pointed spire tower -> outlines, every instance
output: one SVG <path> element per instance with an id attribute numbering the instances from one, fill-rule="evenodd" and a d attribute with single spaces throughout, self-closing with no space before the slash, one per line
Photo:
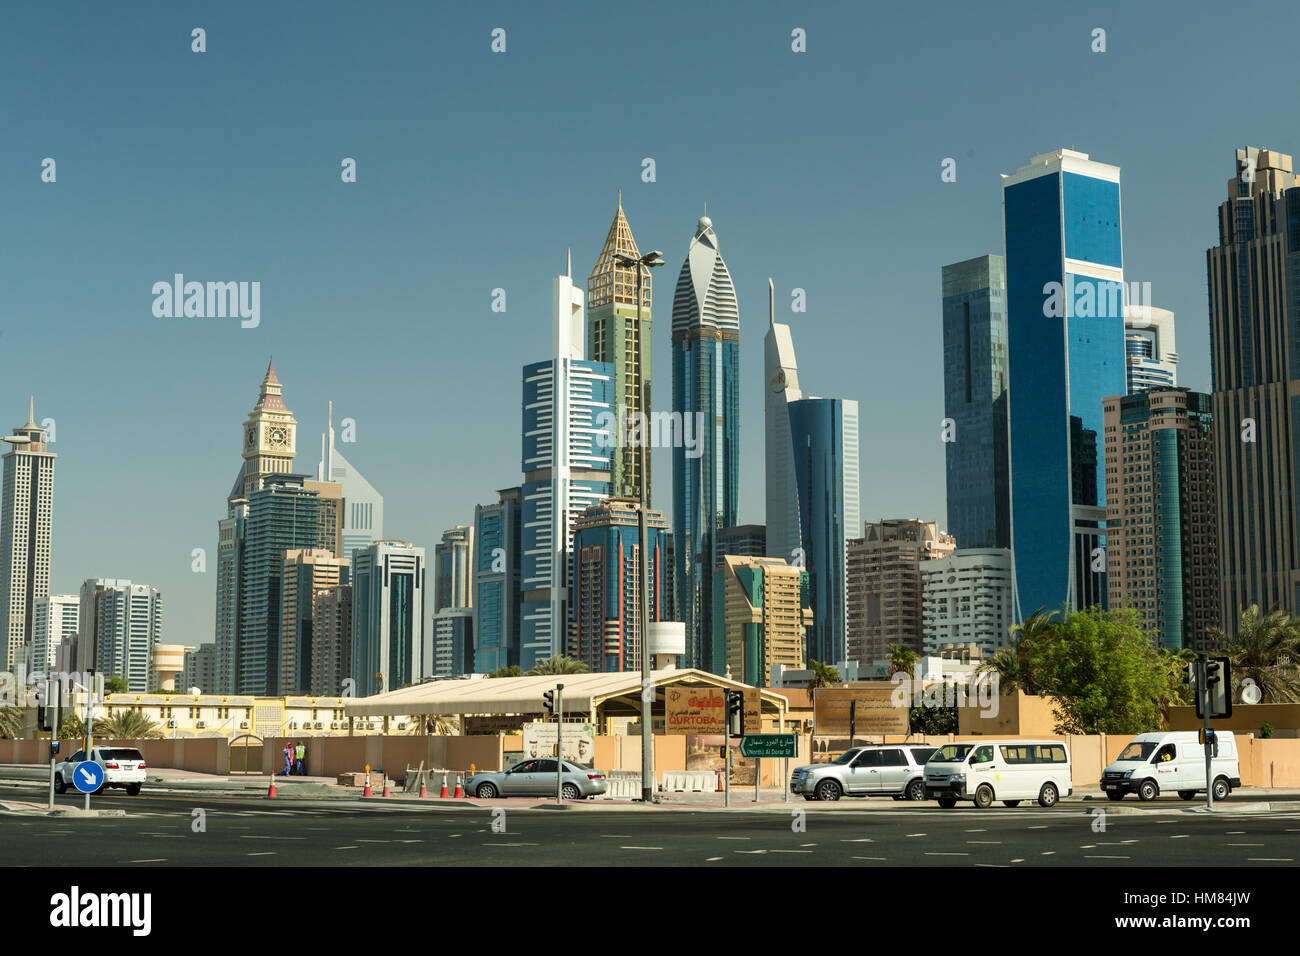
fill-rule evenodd
<path id="1" fill-rule="evenodd" d="M 285 405 L 282 396 L 282 386 L 277 377 L 272 358 L 260 387 L 259 399 L 243 426 L 243 466 L 241 496 L 246 499 L 252 492 L 261 488 L 272 475 L 291 474 L 296 450 L 296 421 Z"/>
<path id="2" fill-rule="evenodd" d="M 610 363 L 614 367 L 616 403 L 623 406 L 621 413 L 624 422 L 647 409 L 642 408 L 642 383 L 644 379 L 646 401 L 650 400 L 652 287 L 651 270 L 642 266 L 642 303 L 639 323 L 637 304 L 637 277 L 635 269 L 617 265 L 616 256 L 620 254 L 640 259 L 639 250 L 623 210 L 620 191 L 616 213 L 599 256 L 589 275 L 587 304 L 588 332 L 588 360 Z M 646 484 L 650 489 L 650 460 L 645 448 L 637 446 L 623 446 L 616 449 L 613 470 L 614 495 L 638 497 L 642 464 L 647 469 Z"/>

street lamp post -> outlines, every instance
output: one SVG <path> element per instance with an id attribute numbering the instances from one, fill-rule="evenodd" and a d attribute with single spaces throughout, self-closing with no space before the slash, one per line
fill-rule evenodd
<path id="1" fill-rule="evenodd" d="M 615 260 L 620 266 L 636 269 L 636 284 L 638 348 L 641 353 L 638 363 L 642 421 L 638 476 L 640 505 L 638 516 L 639 570 L 639 620 L 642 673 L 641 691 L 642 801 L 648 803 L 654 800 L 653 775 L 653 741 L 651 719 L 653 695 L 651 688 L 649 644 L 648 640 L 649 598 L 647 509 L 649 505 L 649 492 L 646 479 L 648 469 L 649 447 L 645 439 L 645 432 L 649 422 L 649 396 L 645 373 L 649 344 L 645 341 L 642 318 L 643 300 L 643 276 L 650 269 L 664 264 L 661 251 L 654 250 L 636 259 L 624 254 L 615 254 Z"/>

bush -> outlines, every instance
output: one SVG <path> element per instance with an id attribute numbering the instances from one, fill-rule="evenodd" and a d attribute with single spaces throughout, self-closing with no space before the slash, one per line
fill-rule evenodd
<path id="1" fill-rule="evenodd" d="M 1260 732 L 1260 738 L 1265 739 L 1273 737 L 1275 732 L 1273 727 L 1270 723 L 1266 722 L 1262 725 Z"/>

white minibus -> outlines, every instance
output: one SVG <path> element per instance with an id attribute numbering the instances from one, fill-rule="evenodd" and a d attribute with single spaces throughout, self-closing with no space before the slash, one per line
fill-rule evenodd
<path id="1" fill-rule="evenodd" d="M 1001 800 L 1006 806 L 1015 807 L 1023 800 L 1035 798 L 1041 807 L 1051 807 L 1062 797 L 1073 793 L 1069 753 L 1063 741 L 996 740 L 948 744 L 941 747 L 929 759 L 925 768 L 925 795 L 927 799 L 936 799 L 941 807 L 951 808 L 960 800 L 971 800 L 977 808 L 987 808 L 996 800 Z"/>

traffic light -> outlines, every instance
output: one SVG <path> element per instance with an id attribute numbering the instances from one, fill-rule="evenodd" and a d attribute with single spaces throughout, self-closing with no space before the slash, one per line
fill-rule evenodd
<path id="1" fill-rule="evenodd" d="M 1208 691 L 1210 718 L 1215 719 L 1232 717 L 1230 667 L 1229 658 L 1221 657 L 1198 662 L 1199 667 L 1204 669 Z M 1196 681 L 1191 680 L 1197 717 L 1205 719 L 1202 692 Z"/>
<path id="2" fill-rule="evenodd" d="M 555 690 L 544 692 L 543 696 L 545 709 L 548 714 L 555 714 Z"/>
<path id="3" fill-rule="evenodd" d="M 47 680 L 46 685 L 45 698 L 38 710 L 38 725 L 41 730 L 49 731 L 52 737 L 57 737 L 60 721 L 61 686 L 59 681 L 53 680 Z"/>
<path id="4" fill-rule="evenodd" d="M 744 732 L 743 707 L 743 694 L 738 691 L 726 691 L 726 707 L 728 732 L 730 736 L 743 736 Z"/>

